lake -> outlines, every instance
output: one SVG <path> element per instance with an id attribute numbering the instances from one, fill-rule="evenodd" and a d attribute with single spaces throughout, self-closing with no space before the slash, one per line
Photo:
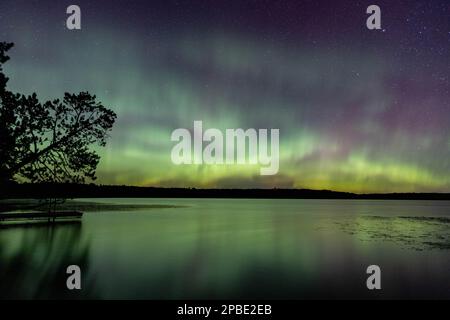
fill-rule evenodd
<path id="1" fill-rule="evenodd" d="M 81 222 L 47 225 L 8 226 L 0 228 L 0 298 L 163 299 L 240 299 L 381 298 L 450 298 L 450 201 L 338 200 L 202 199 L 77 199 L 76 204 L 81 205 L 85 214 Z M 73 264 L 80 266 L 82 274 L 82 291 L 70 291 L 66 289 L 66 267 Z M 381 268 L 381 290 L 367 290 L 366 285 L 366 267 L 374 264 Z"/>

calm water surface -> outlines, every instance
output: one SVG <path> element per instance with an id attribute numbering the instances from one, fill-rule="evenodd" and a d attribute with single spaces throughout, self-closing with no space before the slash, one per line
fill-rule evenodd
<path id="1" fill-rule="evenodd" d="M 88 199 L 82 201 L 127 205 L 146 204 L 181 206 L 176 208 L 122 209 L 86 212 L 81 223 L 46 226 L 17 226 L 0 229 L 0 298 L 119 298 L 123 299 L 250 298 L 450 298 L 450 202 L 444 201 L 292 200 L 177 199 Z M 82 272 L 82 290 L 75 292 L 65 289 L 66 267 L 71 264 L 80 265 Z M 382 272 L 382 290 L 375 292 L 366 290 L 366 267 L 372 264 L 380 265 Z"/>

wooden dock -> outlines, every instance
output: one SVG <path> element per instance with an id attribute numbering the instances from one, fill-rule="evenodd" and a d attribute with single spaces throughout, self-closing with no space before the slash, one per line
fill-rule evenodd
<path id="1" fill-rule="evenodd" d="M 29 221 L 40 221 L 44 222 L 46 221 L 50 223 L 52 222 L 56 222 L 60 220 L 68 220 L 81 219 L 84 213 L 77 211 L 60 211 L 58 212 L 31 212 L 9 213 L 0 213 L 0 222 L 6 222 Z"/>

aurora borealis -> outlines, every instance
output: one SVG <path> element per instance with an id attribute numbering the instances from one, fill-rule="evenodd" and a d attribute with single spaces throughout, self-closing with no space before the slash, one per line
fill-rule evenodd
<path id="1" fill-rule="evenodd" d="M 89 91 L 119 115 L 106 148 L 100 150 L 102 157 L 97 173 L 98 183 L 152 186 L 247 188 L 252 187 L 306 188 L 356 192 L 450 192 L 450 5 L 448 1 L 308 1 L 46 1 L 2 0 L 0 4 L 0 40 L 16 43 L 5 70 L 10 79 L 9 90 L 26 93 L 36 92 L 41 99 L 61 97 L 64 92 Z M 273 176 L 259 176 L 259 165 L 202 165 L 176 166 L 170 161 L 172 131 L 178 128 L 191 128 L 194 120 L 202 120 L 205 126 L 217 128 L 280 128 L 280 172 Z M 367 30 L 365 9 L 371 4 L 380 5 L 382 13 L 382 30 Z M 71 4 L 79 4 L 82 14 L 82 30 L 65 29 L 66 9 Z"/>

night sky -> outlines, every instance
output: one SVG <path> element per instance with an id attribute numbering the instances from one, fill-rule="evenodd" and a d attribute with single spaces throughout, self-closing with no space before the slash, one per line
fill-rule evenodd
<path id="1" fill-rule="evenodd" d="M 106 148 L 99 150 L 102 157 L 97 173 L 99 183 L 154 186 L 203 187 L 290 187 L 360 192 L 450 192 L 450 1 L 233 1 L 56 1 L 0 0 L 0 40 L 16 43 L 5 70 L 10 79 L 9 90 L 24 93 L 36 92 L 42 100 L 59 97 L 65 92 L 89 91 L 119 115 Z M 259 176 L 259 165 L 194 165 L 176 166 L 171 162 L 170 153 L 174 143 L 170 141 L 171 132 L 177 128 L 193 128 L 193 120 L 202 120 L 204 128 L 280 128 L 280 172 L 273 176 Z M 79 4 L 82 14 L 82 30 L 69 30 L 65 27 L 67 5 Z M 381 6 L 382 30 L 366 29 L 366 7 L 372 4 Z"/>

